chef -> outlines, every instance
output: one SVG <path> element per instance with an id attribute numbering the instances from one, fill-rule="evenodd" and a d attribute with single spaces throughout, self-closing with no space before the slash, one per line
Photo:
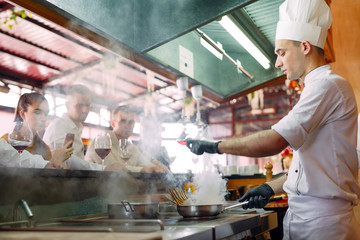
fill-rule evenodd
<path id="1" fill-rule="evenodd" d="M 191 139 L 187 139 L 187 145 L 194 154 L 210 153 L 225 153 L 253 157 L 262 157 L 277 154 L 286 147 L 290 145 L 294 151 L 290 168 L 288 174 L 249 190 L 239 201 L 249 200 L 248 207 L 261 208 L 265 206 L 272 195 L 285 191 L 289 198 L 288 202 L 289 207 L 283 222 L 284 232 L 284 239 L 349 240 L 360 239 L 359 226 L 354 216 L 353 207 L 357 204 L 360 192 L 357 182 L 358 174 L 358 164 L 356 148 L 357 120 L 357 106 L 352 88 L 346 80 L 333 72 L 330 66 L 325 63 L 323 48 L 325 44 L 327 33 L 332 21 L 331 12 L 324 0 L 287 0 L 279 7 L 279 19 L 276 32 L 275 52 L 277 56 L 275 66 L 283 71 L 289 80 L 301 79 L 305 86 L 298 102 L 288 114 L 271 128 L 242 138 L 237 138 L 216 142 L 211 142 Z"/>

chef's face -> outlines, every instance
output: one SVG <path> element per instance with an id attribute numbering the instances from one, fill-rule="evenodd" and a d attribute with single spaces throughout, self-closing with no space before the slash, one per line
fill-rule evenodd
<path id="1" fill-rule="evenodd" d="M 81 94 L 76 93 L 76 94 L 67 97 L 66 108 L 67 106 L 67 114 L 69 118 L 73 120 L 76 124 L 83 123 L 86 119 L 90 110 L 91 104 L 91 96 L 87 95 Z"/>
<path id="2" fill-rule="evenodd" d="M 132 135 L 135 122 L 135 114 L 131 112 L 123 112 L 119 111 L 114 117 L 112 121 L 111 120 L 111 124 L 113 128 L 114 133 L 116 134 L 118 138 L 127 138 L 131 136 Z"/>
<path id="3" fill-rule="evenodd" d="M 31 104 L 28 106 L 26 111 L 21 110 L 23 111 L 20 112 L 22 118 L 23 118 L 24 122 L 27 122 L 32 130 L 35 132 L 44 130 L 46 123 L 49 111 L 49 109 L 48 102 L 44 100 L 33 100 Z"/>
<path id="4" fill-rule="evenodd" d="M 303 79 L 305 75 L 305 62 L 306 56 L 308 52 L 302 41 L 301 43 L 297 42 L 288 40 L 276 40 L 275 45 L 275 54 L 277 55 L 277 59 L 275 65 L 276 68 L 280 68 L 283 73 L 286 74 L 288 80 L 292 80 Z"/>

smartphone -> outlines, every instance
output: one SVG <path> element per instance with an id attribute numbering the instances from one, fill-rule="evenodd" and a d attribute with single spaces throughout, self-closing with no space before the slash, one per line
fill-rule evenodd
<path id="1" fill-rule="evenodd" d="M 75 141 L 74 140 L 75 135 L 72 133 L 67 133 L 67 134 L 64 141 L 64 146 L 67 142 L 71 141 Z M 69 146 L 72 147 L 72 144 Z"/>

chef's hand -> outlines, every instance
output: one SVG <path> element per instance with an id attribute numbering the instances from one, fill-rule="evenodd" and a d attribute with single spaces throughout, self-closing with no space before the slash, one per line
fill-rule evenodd
<path id="1" fill-rule="evenodd" d="M 220 153 L 218 150 L 218 146 L 220 142 L 221 141 L 216 142 L 212 142 L 200 140 L 190 139 L 186 139 L 186 145 L 191 151 L 192 152 L 198 155 L 200 155 L 204 153 L 204 152 L 211 153 Z"/>
<path id="2" fill-rule="evenodd" d="M 242 202 L 248 200 L 249 203 L 242 206 L 244 209 L 251 208 L 262 208 L 266 206 L 266 205 L 269 201 L 271 196 L 275 194 L 273 190 L 268 184 L 265 183 L 261 185 L 251 189 L 247 191 L 245 195 L 239 199 L 239 202 Z"/>

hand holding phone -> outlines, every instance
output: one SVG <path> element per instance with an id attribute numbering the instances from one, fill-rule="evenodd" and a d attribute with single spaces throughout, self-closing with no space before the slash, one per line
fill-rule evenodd
<path id="1" fill-rule="evenodd" d="M 64 144 L 62 145 L 64 145 L 70 141 L 72 141 L 73 143 L 75 135 L 72 133 L 67 133 L 66 138 L 65 136 Z M 72 142 L 71 145 L 68 147 L 72 147 Z"/>

